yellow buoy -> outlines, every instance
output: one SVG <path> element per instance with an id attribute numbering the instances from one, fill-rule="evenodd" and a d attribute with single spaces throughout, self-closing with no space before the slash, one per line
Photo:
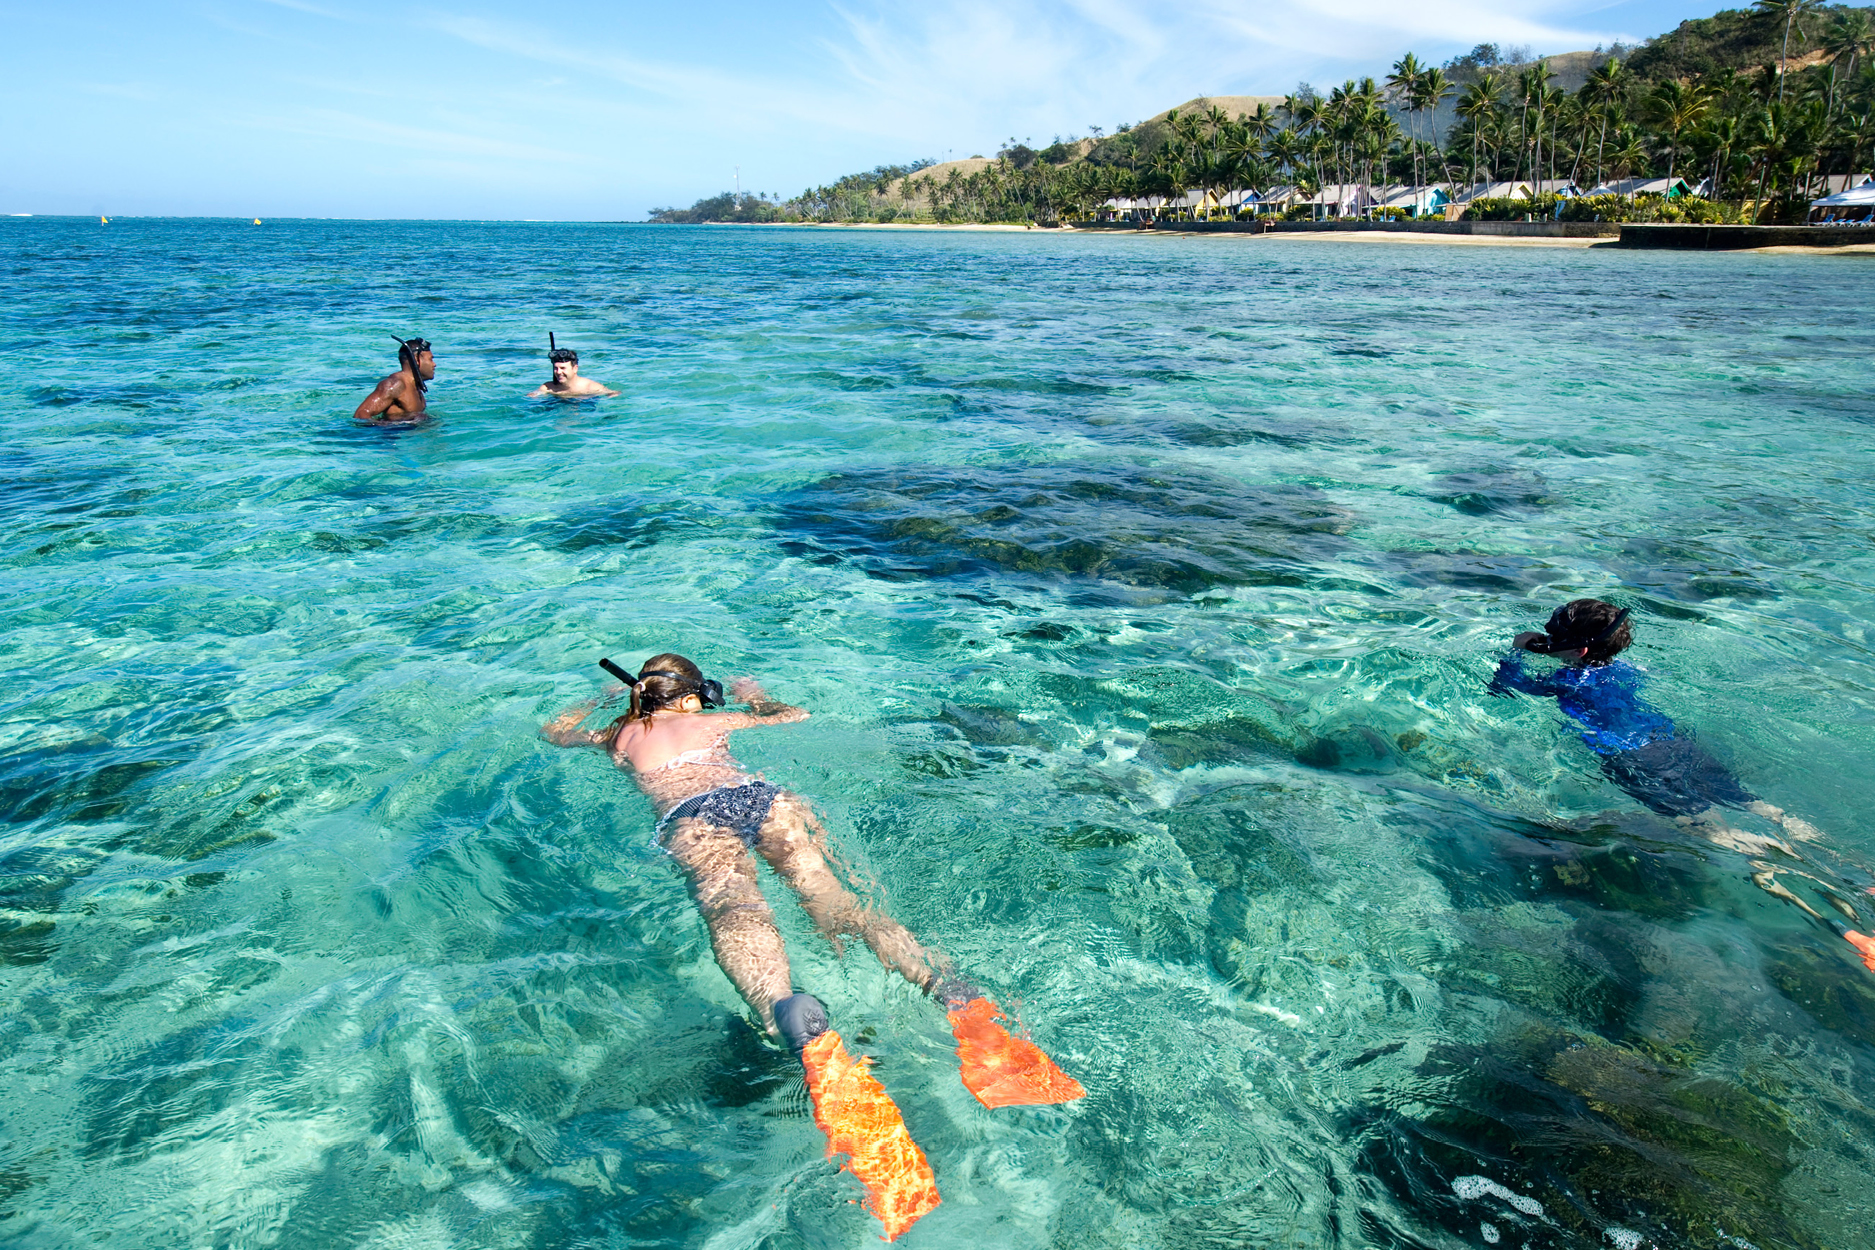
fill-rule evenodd
<path id="1" fill-rule="evenodd" d="M 257 226 L 262 224 L 261 220 L 258 217 L 253 220 L 253 224 Z"/>

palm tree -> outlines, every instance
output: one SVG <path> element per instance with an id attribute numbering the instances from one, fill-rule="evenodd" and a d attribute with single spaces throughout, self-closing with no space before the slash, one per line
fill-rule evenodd
<path id="1" fill-rule="evenodd" d="M 1466 87 L 1457 107 L 1459 116 L 1470 122 L 1472 129 L 1472 151 L 1471 174 L 1473 184 L 1478 181 L 1478 149 L 1487 119 L 1494 115 L 1501 98 L 1502 84 L 1496 73 L 1486 72 Z"/>
<path id="2" fill-rule="evenodd" d="M 1666 134 L 1668 139 L 1668 163 L 1667 176 L 1670 182 L 1674 178 L 1677 153 L 1682 133 L 1698 123 L 1708 111 L 1710 102 L 1703 89 L 1696 85 L 1690 86 L 1678 80 L 1670 79 L 1661 82 L 1642 102 L 1646 113 Z"/>
<path id="3" fill-rule="evenodd" d="M 1711 128 L 1714 150 L 1714 173 L 1712 179 L 1712 198 L 1722 200 L 1728 172 L 1732 169 L 1736 155 L 1748 144 L 1749 136 L 1743 119 L 1735 115 L 1729 115 L 1717 120 Z"/>
<path id="4" fill-rule="evenodd" d="M 1856 56 L 1875 50 L 1875 26 L 1867 9 L 1848 9 L 1840 12 L 1825 42 L 1824 51 L 1832 58 L 1829 84 L 1830 110 L 1833 115 L 1837 103 L 1836 72 L 1838 63 L 1847 58 L 1848 63 L 1844 76 L 1853 79 Z"/>
<path id="5" fill-rule="evenodd" d="M 1414 101 L 1416 109 L 1432 111 L 1433 117 L 1433 147 L 1440 151 L 1442 165 L 1444 161 L 1439 134 L 1437 115 L 1442 104 L 1456 92 L 1456 87 L 1441 68 L 1433 67 L 1428 69 L 1421 75 L 1418 93 Z"/>
<path id="6" fill-rule="evenodd" d="M 1529 112 L 1533 105 L 1541 108 L 1551 74 L 1546 60 L 1538 59 L 1517 76 L 1521 107 L 1520 120 L 1520 151 L 1530 155 L 1530 179 L 1535 180 L 1539 173 L 1541 113 L 1538 119 L 1539 124 L 1534 146 L 1529 126 Z M 1522 168 L 1520 155 L 1519 171 Z"/>
<path id="7" fill-rule="evenodd" d="M 1417 100 L 1425 67 L 1418 62 L 1416 56 L 1409 52 L 1395 62 L 1386 83 L 1416 122 L 1417 118 Z M 1416 159 L 1414 179 L 1417 184 L 1417 162 Z M 1417 139 L 1417 129 L 1415 124 L 1413 137 Z"/>
<path id="8" fill-rule="evenodd" d="M 1583 95 L 1596 110 L 1597 129 L 1596 134 L 1596 184 L 1601 184 L 1601 151 L 1609 139 L 1609 113 L 1628 88 L 1624 66 L 1612 56 L 1588 72 L 1588 81 L 1583 82 Z"/>
<path id="9" fill-rule="evenodd" d="M 1798 19 L 1821 8 L 1824 0 L 1753 0 L 1753 7 L 1768 15 L 1782 18 L 1784 27 L 1778 74 L 1778 90 L 1777 99 L 1781 102 L 1783 98 L 1783 81 L 1787 66 L 1789 37 Z"/>

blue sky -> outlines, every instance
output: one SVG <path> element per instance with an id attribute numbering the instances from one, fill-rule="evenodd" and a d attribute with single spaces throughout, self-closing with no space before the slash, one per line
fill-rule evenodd
<path id="1" fill-rule="evenodd" d="M 1487 39 L 1555 53 L 1658 33 L 1717 6 L 1668 0 L 1285 0 L 1185 0 L 951 0 L 685 4 L 433 0 L 211 0 L 68 3 L 0 1 L 0 212 L 621 220 L 730 187 L 738 165 L 743 189 L 787 193 L 880 163 L 991 152 L 1006 137 L 1047 139 L 1146 116 L 1198 94 L 1273 94 L 1383 69 L 1404 50 L 1436 63 Z"/>

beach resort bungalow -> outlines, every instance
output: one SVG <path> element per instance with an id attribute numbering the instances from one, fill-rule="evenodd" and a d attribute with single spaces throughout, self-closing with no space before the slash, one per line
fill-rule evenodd
<path id="1" fill-rule="evenodd" d="M 1691 194 L 1691 189 L 1683 178 L 1632 178 L 1608 181 L 1589 189 L 1588 196 L 1617 195 L 1632 199 L 1642 194 L 1660 195 L 1666 198 L 1675 198 Z"/>
<path id="2" fill-rule="evenodd" d="M 1097 220 L 1110 223 L 1129 222 L 1149 222 L 1155 220 L 1163 210 L 1166 202 L 1164 197 L 1157 196 L 1135 197 L 1116 197 L 1105 200 L 1096 214 Z"/>
<path id="3" fill-rule="evenodd" d="M 1380 209 L 1404 209 L 1410 217 L 1442 216 L 1446 205 L 1451 202 L 1450 185 L 1441 183 L 1415 187 L 1392 186 L 1381 189 L 1376 207 Z"/>
<path id="4" fill-rule="evenodd" d="M 1373 187 L 1363 184 L 1325 184 L 1313 195 L 1301 198 L 1295 202 L 1316 208 L 1319 214 L 1326 217 L 1345 217 L 1361 215 L 1378 202 Z"/>
<path id="5" fill-rule="evenodd" d="M 1809 223 L 1815 225 L 1875 225 L 1875 180 L 1865 180 L 1862 184 L 1810 201 Z"/>
<path id="6" fill-rule="evenodd" d="M 1462 207 L 1469 206 L 1474 200 L 1503 198 L 1514 199 L 1528 199 L 1531 195 L 1531 184 L 1526 181 L 1500 181 L 1474 184 L 1462 188 L 1452 187 L 1448 193 L 1450 202 Z"/>
<path id="7" fill-rule="evenodd" d="M 1270 188 L 1263 192 L 1257 206 L 1257 211 L 1267 213 L 1279 213 L 1296 204 L 1304 202 L 1305 196 L 1298 186 L 1290 184 Z"/>
<path id="8" fill-rule="evenodd" d="M 1261 209 L 1262 197 L 1255 189 L 1245 188 L 1228 191 L 1217 197 L 1217 207 L 1228 218 L 1236 218 L 1256 214 Z"/>

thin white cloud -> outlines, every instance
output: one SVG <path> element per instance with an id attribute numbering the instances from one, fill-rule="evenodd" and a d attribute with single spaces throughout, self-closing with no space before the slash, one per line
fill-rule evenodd
<path id="1" fill-rule="evenodd" d="M 414 156 L 435 157 L 447 154 L 527 162 L 576 163 L 586 159 L 577 154 L 528 143 L 511 142 L 478 134 L 402 125 L 331 109 L 312 109 L 296 116 L 253 120 L 250 124 L 261 128 L 350 143 L 368 143 L 400 149 Z"/>

